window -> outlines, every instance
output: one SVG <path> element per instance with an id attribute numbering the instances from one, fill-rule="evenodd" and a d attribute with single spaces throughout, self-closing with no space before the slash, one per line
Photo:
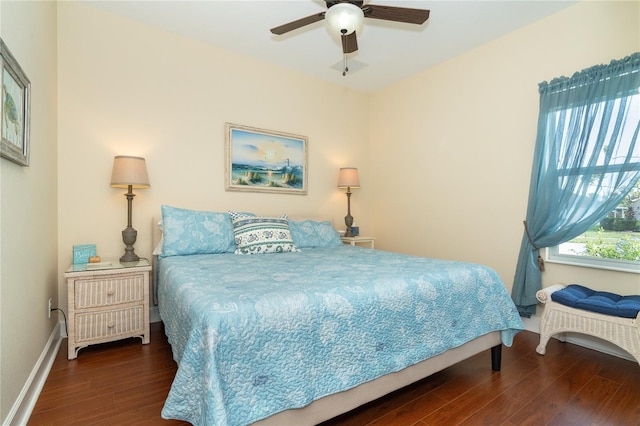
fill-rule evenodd
<path id="1" fill-rule="evenodd" d="M 576 238 L 547 250 L 547 260 L 552 262 L 640 273 L 640 180 L 637 180 L 635 185 L 618 206 L 603 217 L 586 232 Z M 618 173 L 623 167 L 629 170 L 640 170 L 640 149 L 629 150 L 630 144 L 634 137 L 635 123 L 629 124 L 622 122 L 622 139 L 628 143 L 620 144 L 614 153 L 609 152 L 609 145 L 604 145 L 600 150 L 596 167 L 602 167 L 602 160 L 608 156 L 613 156 L 609 164 L 613 166 L 597 175 L 589 181 L 582 182 L 584 189 L 590 196 L 584 202 L 584 208 L 588 210 L 591 199 L 610 196 L 614 180 L 619 178 Z M 608 138 L 613 129 L 601 129 L 596 126 L 593 136 L 587 146 L 587 157 L 594 153 L 596 135 L 604 131 Z M 640 94 L 627 98 L 630 102 L 632 116 L 640 116 Z M 571 108 L 551 113 L 557 115 L 552 119 L 562 121 L 565 115 L 572 115 Z M 564 176 L 580 174 L 580 167 L 564 169 Z M 562 151 L 559 157 L 559 163 L 563 164 L 567 155 L 580 155 L 580 153 Z M 610 180 L 611 184 L 600 185 L 600 193 L 595 191 L 596 183 Z M 620 99 L 615 108 L 620 109 Z"/>

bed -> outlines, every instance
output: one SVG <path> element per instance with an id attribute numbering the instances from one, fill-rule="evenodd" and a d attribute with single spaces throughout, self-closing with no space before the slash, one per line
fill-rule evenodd
<path id="1" fill-rule="evenodd" d="M 253 248 L 247 251 L 234 220 L 226 213 L 196 212 L 163 206 L 163 233 L 156 268 L 156 288 L 159 311 L 178 369 L 162 412 L 162 417 L 184 420 L 196 425 L 292 424 L 317 424 L 483 351 L 492 352 L 494 369 L 499 369 L 499 345 L 511 346 L 515 333 L 524 328 L 517 311 L 497 273 L 485 266 L 453 261 L 424 258 L 343 245 L 329 222 L 280 220 L 280 225 L 291 233 L 282 249 L 266 252 Z M 202 242 L 210 239 L 225 236 L 219 247 L 202 249 Z M 248 219 L 254 226 L 264 218 Z M 227 246 L 224 240 L 232 235 L 234 240 Z"/>

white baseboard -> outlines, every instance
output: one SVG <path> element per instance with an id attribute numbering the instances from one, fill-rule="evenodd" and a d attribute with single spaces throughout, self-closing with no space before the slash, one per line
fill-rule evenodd
<path id="1" fill-rule="evenodd" d="M 558 340 L 563 341 L 594 350 L 610 355 L 636 362 L 638 361 L 624 350 L 613 344 L 607 341 L 587 335 L 576 333 L 565 333 L 564 339 L 561 335 L 555 336 Z"/>
<path id="2" fill-rule="evenodd" d="M 159 314 L 158 306 L 151 306 L 150 309 L 150 321 L 151 323 L 160 322 L 161 320 Z"/>
<path id="3" fill-rule="evenodd" d="M 53 330 L 42 352 L 17 398 L 10 411 L 3 423 L 4 426 L 9 426 L 26 425 L 48 376 L 62 342 L 64 330 L 64 321 L 60 321 Z"/>
<path id="4" fill-rule="evenodd" d="M 525 330 L 533 332 L 537 334 L 540 334 L 540 316 L 536 314 L 535 314 L 530 317 L 531 318 L 526 318 L 522 317 L 523 324 L 525 325 Z"/>

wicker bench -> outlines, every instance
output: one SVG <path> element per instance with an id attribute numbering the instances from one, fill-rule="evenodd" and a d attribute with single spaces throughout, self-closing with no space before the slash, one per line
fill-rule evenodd
<path id="1" fill-rule="evenodd" d="M 625 350 L 634 357 L 640 365 L 640 312 L 633 318 L 626 318 L 598 313 L 582 309 L 578 309 L 553 301 L 551 295 L 556 291 L 562 290 L 566 286 L 560 285 L 556 285 L 537 291 L 536 298 L 545 305 L 540 324 L 540 342 L 536 350 L 538 354 L 545 355 L 546 347 L 550 337 L 558 333 L 573 332 L 591 335 L 610 342 Z"/>

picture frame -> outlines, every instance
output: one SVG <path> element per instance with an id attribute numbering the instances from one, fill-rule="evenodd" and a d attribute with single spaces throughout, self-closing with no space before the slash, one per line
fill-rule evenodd
<path id="1" fill-rule="evenodd" d="M 0 53 L 2 97 L 0 104 L 0 156 L 23 166 L 30 166 L 30 146 L 29 142 L 30 124 L 30 82 L 25 73 L 2 39 L 0 39 Z"/>
<path id="2" fill-rule="evenodd" d="M 229 123 L 225 123 L 225 190 L 230 191 L 240 191 L 307 195 L 308 190 L 308 171 L 307 160 L 308 140 L 305 136 Z"/>

